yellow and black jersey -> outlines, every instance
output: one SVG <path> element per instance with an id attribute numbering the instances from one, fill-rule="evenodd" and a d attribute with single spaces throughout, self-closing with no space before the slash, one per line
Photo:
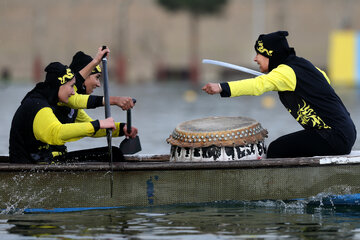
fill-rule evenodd
<path id="1" fill-rule="evenodd" d="M 78 109 L 77 111 L 77 115 L 75 121 L 75 123 L 91 122 L 94 121 L 83 109 Z M 115 122 L 116 129 L 112 131 L 112 136 L 115 137 L 124 136 L 124 132 L 123 129 L 125 125 L 125 123 Z M 106 129 L 100 129 L 97 131 L 91 136 L 89 137 L 95 137 L 95 138 L 108 136 L 107 135 Z"/>
<path id="2" fill-rule="evenodd" d="M 327 139 L 330 144 L 334 146 L 338 143 L 338 136 L 348 144 L 352 146 L 356 138 L 356 131 L 355 126 L 346 108 L 330 84 L 330 81 L 325 72 L 317 68 L 311 63 L 305 59 L 291 54 L 284 62 L 267 74 L 254 78 L 225 83 L 221 83 L 222 90 L 221 97 L 234 97 L 244 95 L 259 95 L 269 91 L 278 91 L 279 97 L 282 103 L 294 118 L 306 129 L 317 129 L 320 135 Z"/>
<path id="3" fill-rule="evenodd" d="M 102 101 L 104 100 L 102 96 L 79 94 L 76 91 L 76 86 L 75 89 L 75 94 L 70 97 L 67 104 L 62 103 L 58 103 L 57 106 L 53 108 L 54 113 L 61 123 L 65 124 L 66 123 L 75 123 L 88 122 L 95 121 L 82 109 L 91 109 L 96 108 L 103 105 Z M 116 130 L 113 131 L 112 135 L 115 137 L 122 136 L 124 135 L 123 128 L 126 123 L 115 122 Z M 106 136 L 106 130 L 101 129 L 95 133 L 92 137 L 101 137 Z"/>
<path id="4" fill-rule="evenodd" d="M 64 106 L 56 106 L 54 109 L 54 113 L 61 123 L 65 124 L 66 123 L 75 123 L 90 122 L 95 121 L 83 110 L 85 109 L 74 109 Z M 125 125 L 125 123 L 115 122 L 116 129 L 112 131 L 112 136 L 115 137 L 124 136 L 124 132 L 123 129 Z M 102 137 L 106 136 L 106 129 L 99 129 L 95 134 L 90 137 Z"/>
<path id="5" fill-rule="evenodd" d="M 100 129 L 100 124 L 98 120 L 94 121 L 70 124 L 63 124 L 58 120 L 53 111 L 53 106 L 50 105 L 48 100 L 44 95 L 44 91 L 33 91 L 26 96 L 17 110 L 13 118 L 10 132 L 9 149 L 9 156 L 11 161 L 27 163 L 38 160 L 35 158 L 47 158 L 52 156 L 44 156 L 50 153 L 49 149 L 51 145 L 58 146 L 64 145 L 67 142 L 74 141 L 87 136 L 92 136 Z"/>
<path id="6" fill-rule="evenodd" d="M 76 86 L 74 86 L 75 94 L 70 97 L 69 96 L 68 103 L 64 103 L 58 102 L 57 106 L 65 106 L 74 109 L 93 109 L 99 107 L 103 105 L 103 97 L 101 96 L 89 95 L 83 94 L 79 94 L 78 95 Z"/>

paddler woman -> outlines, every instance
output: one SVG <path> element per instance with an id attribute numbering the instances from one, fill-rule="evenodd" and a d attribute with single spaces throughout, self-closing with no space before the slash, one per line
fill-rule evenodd
<path id="1" fill-rule="evenodd" d="M 58 62 L 50 63 L 45 69 L 46 75 L 45 81 L 37 84 L 23 99 L 13 118 L 10 132 L 9 149 L 10 162 L 27 163 L 52 162 L 56 157 L 52 153 L 49 145 L 64 145 L 66 142 L 75 141 L 88 136 L 93 136 L 99 129 L 116 128 L 113 118 L 109 118 L 101 120 L 96 120 L 89 122 L 63 124 L 58 120 L 53 111 L 58 102 L 69 103 L 69 97 L 75 94 L 74 88 L 75 82 L 74 75 L 70 68 Z"/>
<path id="2" fill-rule="evenodd" d="M 279 97 L 282 103 L 285 107 L 304 129 L 281 137 L 270 143 L 267 152 L 267 158 L 303 157 L 316 156 L 349 154 L 353 146 L 356 139 L 356 129 L 348 111 L 330 84 L 330 81 L 325 72 L 316 67 L 308 60 L 296 56 L 294 49 L 289 47 L 286 37 L 289 33 L 285 31 L 279 31 L 268 34 L 261 34 L 255 44 L 256 55 L 254 60 L 259 66 L 261 72 L 266 74 L 254 78 L 237 81 L 218 84 L 214 83 L 206 84 L 202 89 L 209 94 L 213 94 L 220 93 L 222 97 L 233 97 L 245 95 L 259 95 L 269 91 L 278 91 Z"/>
<path id="3" fill-rule="evenodd" d="M 100 47 L 97 54 L 94 59 L 90 56 L 80 51 L 75 54 L 69 67 L 75 75 L 76 81 L 74 88 L 76 94 L 68 99 L 72 104 L 63 105 L 65 104 L 57 105 L 54 109 L 54 113 L 61 123 L 87 122 L 91 122 L 94 120 L 82 109 L 76 109 L 77 107 L 72 105 L 83 105 L 84 108 L 93 108 L 103 106 L 104 101 L 102 96 L 89 95 L 98 87 L 100 87 L 101 69 L 99 65 L 104 52 L 109 53 L 108 49 L 104 50 Z M 114 137 L 124 136 L 133 138 L 137 135 L 138 129 L 132 126 L 130 134 L 127 131 L 127 126 L 125 123 L 115 122 L 116 128 L 111 135 Z M 110 104 L 119 106 L 124 110 L 128 110 L 134 106 L 134 104 L 131 97 L 126 97 L 110 96 Z M 66 160 L 70 160 L 71 157 L 86 161 L 82 158 L 89 156 L 89 150 L 77 151 L 66 155 Z M 103 148 L 99 148 L 91 149 L 91 158 L 104 158 L 104 153 L 107 153 L 107 147 Z M 122 154 L 118 148 L 114 147 L 113 146 L 114 158 L 118 160 L 122 158 Z M 106 136 L 106 129 L 101 129 L 91 137 L 102 137 Z M 64 146 L 50 146 L 66 153 L 66 147 Z M 73 104 L 76 98 L 77 103 Z M 92 102 L 96 104 L 89 104 L 89 102 Z M 82 104 L 87 102 L 88 104 Z"/>

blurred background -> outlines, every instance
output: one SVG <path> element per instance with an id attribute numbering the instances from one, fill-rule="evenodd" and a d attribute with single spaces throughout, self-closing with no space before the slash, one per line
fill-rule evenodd
<path id="1" fill-rule="evenodd" d="M 168 152 L 165 140 L 176 125 L 183 121 L 209 116 L 242 116 L 253 117 L 269 129 L 269 141 L 282 135 L 300 129 L 297 123 L 286 111 L 278 101 L 276 93 L 268 93 L 260 97 L 242 97 L 234 99 L 221 99 L 217 96 L 209 96 L 201 92 L 201 86 L 208 82 L 230 81 L 250 77 L 240 72 L 200 63 L 205 58 L 219 60 L 258 70 L 257 65 L 252 61 L 255 55 L 254 44 L 259 34 L 282 30 L 289 31 L 288 44 L 296 49 L 297 55 L 306 58 L 327 72 L 357 125 L 360 119 L 358 86 L 360 82 L 359 55 L 360 1 L 354 0 L 148 0 L 0 0 L 0 71 L 1 87 L 0 108 L 4 114 L 0 117 L 1 125 L 0 153 L 7 153 L 9 131 L 12 117 L 24 95 L 38 82 L 44 79 L 44 68 L 49 62 L 58 61 L 69 65 L 74 54 L 80 50 L 92 56 L 96 55 L 98 46 L 107 45 L 111 51 L 109 59 L 109 74 L 111 82 L 111 95 L 131 95 L 139 100 L 134 110 L 134 125 L 138 127 L 143 144 L 143 153 L 161 153 Z M 70 147 L 75 149 L 87 146 L 92 140 L 81 140 L 80 143 L 72 143 Z M 96 117 L 103 117 L 103 109 L 88 110 L 89 115 Z M 112 107 L 114 113 L 123 121 L 126 114 L 117 108 Z M 101 88 L 95 94 L 102 94 Z M 104 145 L 104 138 L 101 143 L 95 144 Z"/>

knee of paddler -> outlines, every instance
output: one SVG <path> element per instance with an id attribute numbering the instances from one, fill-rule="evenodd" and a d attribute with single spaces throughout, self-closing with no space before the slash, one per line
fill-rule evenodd
<path id="1" fill-rule="evenodd" d="M 32 163 L 39 164 L 47 164 L 52 163 L 54 158 L 53 157 L 52 153 L 47 151 L 40 151 L 36 153 L 32 153 L 30 154 L 32 161 Z"/>
<path id="2" fill-rule="evenodd" d="M 67 147 L 64 145 L 51 145 L 49 148 L 49 149 L 51 152 L 53 158 L 65 155 L 67 152 Z"/>

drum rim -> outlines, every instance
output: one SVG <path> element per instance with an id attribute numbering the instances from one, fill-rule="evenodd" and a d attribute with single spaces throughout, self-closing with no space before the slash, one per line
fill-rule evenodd
<path id="1" fill-rule="evenodd" d="M 204 133 L 206 132 L 201 132 L 187 131 L 180 128 L 184 126 L 183 125 L 189 124 L 193 122 L 200 121 L 205 121 L 215 119 L 215 120 L 222 119 L 244 119 L 244 120 L 249 122 L 252 125 L 258 123 L 256 120 L 248 117 L 235 116 L 225 117 L 218 116 L 214 116 L 212 117 L 208 117 L 195 119 L 186 121 L 181 123 L 177 125 L 175 129 L 178 131 L 182 132 L 195 133 Z M 239 128 L 233 128 L 235 129 L 224 130 L 212 131 L 210 132 L 215 132 L 228 131 L 237 129 Z M 207 132 L 209 132 L 208 130 Z"/>
<path id="2" fill-rule="evenodd" d="M 186 123 L 192 121 L 201 120 L 203 119 L 197 119 L 184 122 L 178 125 L 170 136 L 166 140 L 169 144 L 182 147 L 190 147 L 194 148 L 201 147 L 206 147 L 214 145 L 219 147 L 228 146 L 243 146 L 248 144 L 257 143 L 263 141 L 267 137 L 268 131 L 262 127 L 260 123 L 253 119 L 245 117 L 209 117 L 212 118 L 242 118 L 253 121 L 255 123 L 245 128 L 238 129 L 234 129 L 221 131 L 201 132 L 193 132 L 189 131 L 187 132 L 179 130 L 179 126 Z M 208 118 L 202 118 L 205 119 L 210 119 Z"/>

